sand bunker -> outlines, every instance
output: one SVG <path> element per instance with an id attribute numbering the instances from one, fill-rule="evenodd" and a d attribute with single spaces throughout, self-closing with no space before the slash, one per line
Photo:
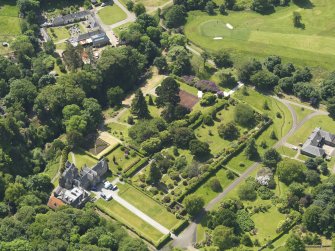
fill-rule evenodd
<path id="1" fill-rule="evenodd" d="M 226 25 L 227 28 L 232 30 L 233 29 L 235 28 L 230 24 L 228 22 Z"/>
<path id="2" fill-rule="evenodd" d="M 215 37 L 212 39 L 217 40 L 222 40 L 224 38 L 222 37 Z"/>

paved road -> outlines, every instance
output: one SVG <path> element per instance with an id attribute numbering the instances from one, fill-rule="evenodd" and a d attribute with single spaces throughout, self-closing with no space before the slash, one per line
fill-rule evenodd
<path id="1" fill-rule="evenodd" d="M 170 233 L 170 230 L 166 228 L 150 217 L 134 206 L 122 198 L 118 195 L 118 190 L 114 191 L 103 188 L 103 184 L 99 184 L 98 191 L 94 192 L 98 200 L 103 192 L 106 196 L 112 195 L 113 199 L 120 204 L 129 210 L 137 216 L 146 222 L 165 235 Z M 117 179 L 112 182 L 112 184 L 116 184 L 120 181 Z"/>

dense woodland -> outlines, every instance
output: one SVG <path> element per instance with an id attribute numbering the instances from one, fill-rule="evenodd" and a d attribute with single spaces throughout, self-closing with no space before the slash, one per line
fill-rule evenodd
<path id="1" fill-rule="evenodd" d="M 180 27 L 186 22 L 187 10 L 203 10 L 210 13 L 217 7 L 223 15 L 228 10 L 241 10 L 234 0 L 225 0 L 223 6 L 217 6 L 211 1 L 191 1 L 175 0 L 174 6 L 159 15 L 149 16 L 139 5 L 129 6 L 137 15 L 137 20 L 119 35 L 124 45 L 116 48 L 107 47 L 97 61 L 85 66 L 80 56 L 82 48 L 68 45 L 61 60 L 52 41 L 41 46 L 38 41 L 39 31 L 40 4 L 48 0 L 17 0 L 22 18 L 21 26 L 22 34 L 13 42 L 14 56 L 9 58 L 0 56 L 0 173 L 0 250 L 148 250 L 141 240 L 130 238 L 120 225 L 105 220 L 94 212 L 94 207 L 89 204 L 82 210 L 66 207 L 55 212 L 48 209 L 45 205 L 53 188 L 50 178 L 42 174 L 48 163 L 61 155 L 63 149 L 83 145 L 88 134 L 95 133 L 103 119 L 102 109 L 119 106 L 127 93 L 137 91 L 131 106 L 131 113 L 139 121 L 128 131 L 135 147 L 157 160 L 150 167 L 149 176 L 144 178 L 146 183 L 156 185 L 165 172 L 177 176 L 178 172 L 190 178 L 199 176 L 205 167 L 199 167 L 197 162 L 187 164 L 183 158 L 177 158 L 159 153 L 162 148 L 166 146 L 182 149 L 189 149 L 196 158 L 211 155 L 208 144 L 197 139 L 189 125 L 195 122 L 202 114 L 190 114 L 189 110 L 179 105 L 179 85 L 173 77 L 197 74 L 191 64 L 191 54 L 186 48 L 187 40 Z M 296 231 L 309 231 L 304 243 L 318 244 L 319 239 L 313 239 L 313 233 L 322 234 L 330 239 L 335 230 L 335 178 L 331 176 L 321 182 L 320 175 L 329 175 L 322 160 L 310 160 L 304 165 L 291 162 L 282 162 L 278 153 L 270 150 L 262 158 L 263 162 L 271 168 L 270 172 L 277 173 L 282 182 L 289 186 L 290 192 L 287 198 L 276 202 L 281 205 L 279 209 L 291 215 L 282 228 L 289 226 L 293 220 L 301 221 L 305 227 Z M 309 68 L 281 62 L 281 57 L 271 56 L 261 62 L 253 59 L 239 67 L 237 77 L 223 72 L 220 77 L 223 85 L 236 85 L 236 78 L 264 92 L 284 93 L 296 96 L 314 106 L 325 104 L 331 116 L 335 118 L 335 73 L 330 74 L 319 86 L 312 86 L 309 82 L 314 78 Z M 222 204 L 218 210 L 211 213 L 207 225 L 213 232 L 211 241 L 223 250 L 242 244 L 246 246 L 252 245 L 248 233 L 253 223 L 242 202 L 233 200 Z M 148 75 L 147 71 L 154 64 L 162 74 L 174 76 L 165 79 L 156 91 L 157 97 L 152 103 L 163 110 L 161 119 L 152 119 L 143 94 L 138 87 Z M 231 140 L 239 138 L 240 134 L 237 125 L 253 125 L 268 118 L 260 116 L 247 106 L 234 104 L 236 111 L 236 121 L 218 128 L 220 137 Z M 241 199 L 253 199 L 256 195 L 275 200 L 270 187 L 261 186 L 250 178 L 241 192 Z M 234 63 L 227 52 L 221 51 L 212 54 L 202 53 L 204 60 L 212 59 L 218 69 L 233 67 Z M 290 0 L 280 1 L 254 0 L 253 9 L 261 13 L 275 11 L 275 6 L 289 4 Z M 186 199 L 186 211 L 194 217 L 205 204 L 201 199 L 191 196 Z M 207 93 L 202 101 L 202 106 L 209 106 L 217 103 L 217 98 Z M 249 142 L 246 151 L 250 158 L 259 158 L 253 142 Z M 58 65 L 64 74 L 56 78 L 49 71 Z M 159 26 L 160 17 L 164 18 L 164 26 L 174 29 L 173 34 Z M 215 112 L 204 118 L 204 123 L 212 124 L 215 117 Z M 290 241 L 295 249 L 301 240 L 293 234 Z M 198 81 L 205 88 L 213 88 L 212 83 Z M 312 187 L 309 193 L 304 192 L 307 186 Z"/>

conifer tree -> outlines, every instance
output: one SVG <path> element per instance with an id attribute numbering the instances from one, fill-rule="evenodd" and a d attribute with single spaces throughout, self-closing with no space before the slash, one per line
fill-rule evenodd
<path id="1" fill-rule="evenodd" d="M 150 117 L 150 115 L 146 101 L 141 90 L 142 89 L 138 89 L 135 94 L 135 96 L 133 100 L 132 99 L 131 109 L 131 113 L 137 116 L 139 119 L 146 118 Z"/>

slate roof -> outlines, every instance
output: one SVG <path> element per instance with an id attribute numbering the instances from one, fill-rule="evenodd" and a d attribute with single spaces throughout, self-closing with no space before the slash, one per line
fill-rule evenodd
<path id="1" fill-rule="evenodd" d="M 316 128 L 309 137 L 303 145 L 301 150 L 302 152 L 303 153 L 317 157 L 321 157 L 325 155 L 326 153 L 324 149 L 322 147 L 324 144 L 334 146 L 335 144 L 335 135 L 323 130 L 320 129 L 322 128 Z"/>
<path id="2" fill-rule="evenodd" d="M 86 11 L 82 11 L 62 16 L 57 16 L 59 17 L 54 18 L 53 22 L 52 22 L 55 26 L 67 24 L 67 23 L 82 19 L 87 16 L 90 15 L 90 11 L 84 10 Z"/>

